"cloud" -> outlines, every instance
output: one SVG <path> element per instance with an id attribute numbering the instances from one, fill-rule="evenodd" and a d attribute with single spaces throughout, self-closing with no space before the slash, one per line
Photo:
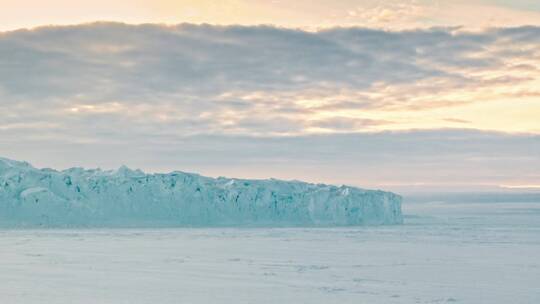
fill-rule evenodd
<path id="1" fill-rule="evenodd" d="M 392 120 L 394 128 L 409 128 L 384 114 L 388 112 L 425 111 L 492 101 L 503 98 L 536 97 L 533 89 L 540 79 L 540 68 L 538 62 L 540 29 L 536 27 L 490 29 L 477 32 L 468 32 L 455 28 L 439 28 L 396 32 L 358 28 L 334 28 L 313 32 L 264 26 L 218 26 L 182 24 L 174 27 L 148 24 L 135 26 L 117 23 L 95 23 L 74 26 L 46 27 L 2 33 L 0 37 L 0 92 L 2 112 L 19 122 L 65 123 L 69 121 L 71 129 L 86 129 L 88 120 L 103 120 L 103 128 L 116 122 L 166 130 L 171 127 L 184 135 L 196 133 L 235 133 L 273 135 L 281 133 L 286 135 L 307 133 L 314 121 L 331 121 L 344 117 L 357 122 L 341 123 L 339 128 L 330 129 L 352 132 L 372 130 L 376 125 L 363 122 Z M 377 124 L 377 130 L 384 130 L 386 124 Z"/>
<path id="2" fill-rule="evenodd" d="M 359 52 L 338 43 L 328 35 L 268 27 L 248 27 L 232 26 L 228 27 L 184 25 L 169 27 L 151 25 L 131 26 L 120 24 L 105 23 L 82 26 L 42 28 L 34 31 L 22 31 L 3 34 L 1 48 L 4 67 L 2 81 L 5 90 L 14 94 L 41 97 L 78 95 L 84 98 L 90 91 L 92 98 L 115 98 L 120 91 L 134 96 L 179 93 L 214 94 L 232 90 L 297 90 L 320 84 L 366 87 L 377 81 L 403 82 L 434 75 L 437 71 L 426 69 L 404 61 L 386 59 L 379 60 L 372 51 Z M 391 68 L 402 69 L 404 74 L 384 72 Z M 24 87 L 18 80 L 24 77 L 26 81 Z M 27 75 L 24 65 L 33 72 Z"/>
<path id="3" fill-rule="evenodd" d="M 421 5 L 418 1 L 410 0 L 397 2 L 393 1 L 379 2 L 374 5 L 368 6 L 366 7 L 365 3 L 361 3 L 356 7 L 347 11 L 347 16 L 344 16 L 345 22 L 352 23 L 361 24 L 364 26 L 386 26 L 400 24 L 407 24 L 414 23 L 418 18 L 422 17 L 427 13 L 426 10 L 429 6 Z"/>
<path id="4" fill-rule="evenodd" d="M 76 166 L 114 168 L 122 164 L 151 171 L 165 172 L 177 169 L 196 172 L 214 176 L 232 176 L 236 177 L 298 179 L 315 182 L 342 183 L 368 187 L 402 190 L 399 186 L 421 184 L 426 187 L 443 185 L 447 188 L 460 187 L 471 189 L 482 186 L 540 184 L 540 136 L 496 133 L 471 130 L 449 130 L 411 131 L 275 137 L 205 135 L 181 136 L 171 133 L 165 134 L 149 130 L 146 136 L 131 136 L 119 129 L 106 135 L 107 142 L 66 142 L 57 137 L 26 139 L 27 130 L 23 130 L 17 135 L 0 128 L 0 145 L 3 155 L 12 158 L 28 160 L 38 166 L 50 166 L 57 168 Z"/>
<path id="5" fill-rule="evenodd" d="M 454 118 L 445 118 L 444 120 L 449 122 L 463 124 L 467 124 L 471 122 L 466 120 Z"/>
<path id="6" fill-rule="evenodd" d="M 28 0 L 0 0 L 0 4 L 4 9 L 0 11 L 0 30 L 39 26 L 45 24 L 73 24 L 103 20 L 113 20 L 132 23 L 175 23 L 179 20 L 197 24 L 207 23 L 227 25 L 234 24 L 254 25 L 259 24 L 272 24 L 279 26 L 317 30 L 322 27 L 349 26 L 375 27 L 394 30 L 440 26 L 456 26 L 465 25 L 471 28 L 482 28 L 490 26 L 517 26 L 529 24 L 540 25 L 540 12 L 537 0 L 490 0 L 446 1 L 414 0 L 343 0 L 330 2 L 325 0 L 268 1 L 262 0 L 138 0 L 135 4 L 130 0 L 81 0 L 77 1 L 55 0 L 42 1 Z"/>
<path id="7" fill-rule="evenodd" d="M 95 23 L 84 25 L 42 28 L 0 33 L 0 154 L 64 168 L 74 164 L 111 167 L 121 163 L 150 170 L 185 169 L 216 175 L 297 178 L 320 181 L 375 185 L 375 181 L 454 182 L 461 180 L 473 183 L 535 184 L 534 170 L 538 171 L 538 137 L 534 135 L 506 135 L 503 131 L 540 133 L 537 121 L 540 106 L 537 100 L 540 75 L 539 27 L 502 28 L 468 32 L 458 28 L 388 31 L 359 28 L 334 28 L 313 32 L 264 26 L 220 26 L 184 24 L 175 26 Z M 498 130 L 494 133 L 475 130 L 444 130 L 465 125 L 470 128 Z"/>
<path id="8" fill-rule="evenodd" d="M 334 117 L 327 119 L 315 120 L 310 122 L 310 127 L 331 131 L 335 131 L 357 129 L 365 127 L 373 126 L 377 126 L 390 124 L 393 122 L 384 120 L 362 119 L 358 119 L 347 117 Z"/>

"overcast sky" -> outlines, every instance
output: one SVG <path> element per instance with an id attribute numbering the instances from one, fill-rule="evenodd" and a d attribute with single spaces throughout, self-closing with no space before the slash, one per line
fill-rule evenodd
<path id="1" fill-rule="evenodd" d="M 540 6 L 537 1 L 452 1 L 452 5 L 433 1 L 321 1 L 150 1 L 116 1 L 110 5 L 96 1 L 69 2 L 56 0 L 42 4 L 0 0 L 0 100 L 0 156 L 29 161 L 39 167 L 67 168 L 73 166 L 115 168 L 123 164 L 153 172 L 181 170 L 216 176 L 295 179 L 397 190 L 422 188 L 474 190 L 540 187 Z"/>

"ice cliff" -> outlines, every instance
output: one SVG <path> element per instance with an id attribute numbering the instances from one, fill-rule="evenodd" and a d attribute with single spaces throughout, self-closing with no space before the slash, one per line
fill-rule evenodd
<path id="1" fill-rule="evenodd" d="M 402 224 L 401 197 L 393 193 L 360 189 L 354 187 L 304 183 L 299 181 L 261 180 L 251 180 L 224 178 L 211 178 L 189 173 L 175 172 L 164 174 L 146 174 L 139 170 L 132 170 L 126 167 L 111 171 L 76 168 L 60 171 L 49 169 L 37 169 L 26 163 L 0 158 L 0 227 L 69 227 L 196 226 L 338 226 L 372 224 Z"/>

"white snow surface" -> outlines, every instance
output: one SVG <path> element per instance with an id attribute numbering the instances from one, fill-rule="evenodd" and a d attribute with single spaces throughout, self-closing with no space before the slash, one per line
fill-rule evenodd
<path id="1" fill-rule="evenodd" d="M 330 303 L 349 304 L 540 304 L 540 202 L 472 203 L 424 203 L 412 204 L 405 198 L 403 209 L 405 220 L 403 225 L 340 227 L 292 227 L 282 228 L 264 227 L 156 228 L 38 229 L 0 229 L 0 303 L 13 304 L 157 304 L 199 303 L 234 304 L 326 304 Z"/>
<path id="2" fill-rule="evenodd" d="M 87 170 L 80 168 L 73 168 L 62 171 L 47 169 L 36 169 L 27 163 L 0 158 L 0 227 L 105 227 L 222 226 L 345 226 L 369 224 L 401 224 L 403 220 L 401 212 L 401 196 L 389 192 L 359 189 L 354 187 L 313 184 L 296 181 L 231 179 L 227 178 L 213 178 L 177 171 L 166 174 L 146 174 L 139 170 L 132 170 L 124 166 L 117 170 L 105 171 L 99 169 Z"/>

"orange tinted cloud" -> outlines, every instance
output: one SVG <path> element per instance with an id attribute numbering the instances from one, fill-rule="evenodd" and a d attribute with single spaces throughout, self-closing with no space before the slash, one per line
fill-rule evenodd
<path id="1" fill-rule="evenodd" d="M 9 30 L 53 24 L 73 24 L 97 21 L 112 21 L 132 23 L 162 23 L 173 24 L 180 23 L 241 24 L 248 25 L 263 24 L 310 29 L 338 26 L 359 26 L 375 28 L 397 29 L 439 26 L 465 26 L 471 28 L 481 28 L 499 26 L 540 25 L 540 13 L 536 10 L 525 10 L 521 7 L 503 6 L 487 1 L 430 1 L 414 0 L 386 1 L 366 0 L 362 1 L 352 0 L 333 1 L 323 0 L 272 1 L 252 0 L 120 0 L 113 1 L 99 0 L 81 0 L 77 1 L 59 0 L 40 1 L 28 0 L 0 0 L 0 30 Z"/>

